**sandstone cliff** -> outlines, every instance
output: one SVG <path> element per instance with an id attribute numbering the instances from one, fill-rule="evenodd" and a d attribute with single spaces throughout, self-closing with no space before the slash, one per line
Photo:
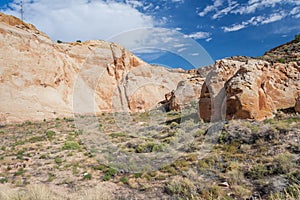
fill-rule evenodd
<path id="1" fill-rule="evenodd" d="M 300 67 L 297 62 L 291 62 L 286 64 L 276 63 L 272 64 L 265 61 L 254 59 L 235 60 L 233 59 L 222 59 L 224 60 L 217 61 L 213 69 L 208 75 L 202 88 L 199 104 L 199 109 L 200 117 L 207 121 L 213 121 L 223 119 L 231 119 L 236 118 L 261 120 L 272 117 L 276 112 L 278 110 L 282 109 L 295 108 L 296 100 L 300 92 Z"/>
<path id="2" fill-rule="evenodd" d="M 119 45 L 102 41 L 89 41 L 81 43 L 64 43 L 58 44 L 51 41 L 49 37 L 39 31 L 32 25 L 27 24 L 14 17 L 5 15 L 0 13 L 0 95 L 0 122 L 5 123 L 29 120 L 40 120 L 59 117 L 70 116 L 77 113 L 83 114 L 94 113 L 127 111 L 134 112 L 147 110 L 157 105 L 160 100 L 164 98 L 164 94 L 176 88 L 179 81 L 185 80 L 189 75 L 185 73 L 181 73 L 157 66 L 152 66 L 144 62 Z"/>

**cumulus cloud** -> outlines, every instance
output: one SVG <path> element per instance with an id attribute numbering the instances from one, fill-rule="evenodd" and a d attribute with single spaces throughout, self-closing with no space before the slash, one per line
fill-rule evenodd
<path id="1" fill-rule="evenodd" d="M 124 2 L 110 1 L 105 1 L 101 0 L 97 1 L 85 0 L 34 0 L 24 0 L 24 13 L 25 21 L 33 24 L 38 28 L 49 35 L 53 40 L 74 41 L 80 39 L 80 40 L 95 39 L 105 39 L 122 32 L 137 28 L 146 27 L 155 27 L 155 21 L 152 17 L 139 12 L 137 8 L 143 6 L 139 1 L 128 0 Z M 6 9 L 0 11 L 9 14 L 19 16 L 19 0 L 15 0 Z"/>

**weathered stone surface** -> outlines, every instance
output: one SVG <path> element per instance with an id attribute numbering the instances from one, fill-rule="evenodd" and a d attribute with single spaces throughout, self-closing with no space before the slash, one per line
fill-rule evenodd
<path id="1" fill-rule="evenodd" d="M 205 79 L 200 76 L 195 70 L 189 70 L 188 73 L 189 73 L 189 77 L 185 80 L 179 82 L 176 89 L 166 94 L 164 100 L 160 102 L 164 107 L 166 111 L 172 111 L 170 110 L 179 111 L 193 102 L 198 102 L 201 91 L 201 87 L 204 82 Z"/>
<path id="2" fill-rule="evenodd" d="M 283 109 L 292 108 L 295 106 L 296 100 L 300 92 L 300 68 L 295 61 L 288 64 L 284 64 L 276 63 L 272 65 L 268 62 L 254 59 L 249 59 L 244 62 L 224 59 L 215 63 L 215 68 L 208 76 L 202 88 L 199 104 L 200 117 L 207 121 L 214 120 L 239 118 L 248 119 L 262 120 L 266 118 L 272 117 L 276 110 Z"/>
<path id="3" fill-rule="evenodd" d="M 241 68 L 236 74 L 226 85 L 227 100 L 226 104 L 230 112 L 227 112 L 227 118 L 247 118 L 261 120 L 271 117 L 277 110 L 282 109 L 293 108 L 295 104 L 295 100 L 300 92 L 300 68 L 296 63 L 282 64 L 276 63 L 278 64 L 271 65 L 268 63 L 255 60 L 249 60 L 247 65 L 241 67 Z"/>
<path id="4" fill-rule="evenodd" d="M 174 90 L 179 82 L 186 79 L 187 74 L 147 64 L 119 45 L 102 41 L 88 41 L 81 43 L 65 43 L 57 44 L 52 41 L 44 34 L 40 32 L 32 25 L 27 24 L 14 17 L 0 14 L 0 117 L 1 123 L 18 122 L 26 120 L 40 120 L 59 117 L 71 116 L 75 113 L 81 114 L 123 111 L 135 112 L 147 110 L 156 106 L 168 91 Z"/>
<path id="5" fill-rule="evenodd" d="M 296 101 L 295 107 L 295 111 L 299 113 L 300 113 L 300 95 L 299 95 Z"/>
<path id="6" fill-rule="evenodd" d="M 222 105 L 226 96 L 225 89 L 224 87 L 226 82 L 239 70 L 240 66 L 244 64 L 243 62 L 223 59 L 215 63 L 214 67 L 207 76 L 205 81 L 202 86 L 200 98 L 199 103 L 199 113 L 200 117 L 206 121 L 213 121 L 221 119 L 223 114 L 224 114 L 223 110 Z"/>

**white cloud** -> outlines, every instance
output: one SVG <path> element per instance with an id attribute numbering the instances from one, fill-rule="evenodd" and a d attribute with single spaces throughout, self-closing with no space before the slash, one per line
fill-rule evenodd
<path id="1" fill-rule="evenodd" d="M 300 12 L 300 7 L 294 7 L 290 12 L 291 15 L 294 15 Z"/>
<path id="2" fill-rule="evenodd" d="M 211 36 L 210 38 L 208 38 L 204 41 L 208 42 L 212 40 Z"/>
<path id="3" fill-rule="evenodd" d="M 224 31 L 228 32 L 232 31 L 236 31 L 251 25 L 260 25 L 267 24 L 281 20 L 289 16 L 296 18 L 300 18 L 300 0 L 249 0 L 244 3 L 239 3 L 238 1 L 230 0 L 225 1 L 223 0 L 217 0 L 211 5 L 206 6 L 201 12 L 197 11 L 199 16 L 203 17 L 210 13 L 212 19 L 219 19 L 230 14 L 237 15 L 248 15 L 252 15 L 251 19 L 247 21 L 241 22 L 237 22 L 223 28 Z M 286 6 L 293 7 L 293 9 L 287 13 L 283 12 Z M 264 11 L 265 15 L 261 16 L 252 16 L 256 14 L 257 14 L 257 11 Z M 237 16 L 236 19 L 240 18 Z"/>
<path id="4" fill-rule="evenodd" d="M 182 52 L 188 49 L 186 48 L 181 48 L 177 50 L 178 53 Z"/>
<path id="5" fill-rule="evenodd" d="M 126 0 L 126 2 L 125 0 L 126 4 L 132 5 L 134 8 L 143 7 L 144 7 L 144 5 L 141 1 L 133 0 Z"/>
<path id="6" fill-rule="evenodd" d="M 256 10 L 270 7 L 274 7 L 277 4 L 288 3 L 289 1 L 290 0 L 285 1 L 279 0 L 262 0 L 258 1 L 254 0 L 256 1 L 249 1 L 248 4 L 245 5 L 234 11 L 232 12 L 235 13 L 244 14 L 248 14 L 256 12 Z"/>
<path id="7" fill-rule="evenodd" d="M 178 48 L 186 46 L 185 44 L 174 44 L 173 47 Z"/>
<path id="8" fill-rule="evenodd" d="M 210 35 L 210 33 L 206 32 L 195 32 L 197 33 L 188 34 L 190 35 L 186 35 L 184 36 L 188 38 L 199 39 L 204 39 L 209 37 Z"/>
<path id="9" fill-rule="evenodd" d="M 184 0 L 170 0 L 174 3 L 184 3 Z"/>
<path id="10" fill-rule="evenodd" d="M 267 18 L 262 21 L 261 24 L 266 24 L 278 21 L 284 18 L 285 16 L 286 18 L 286 14 L 285 13 L 282 13 L 278 14 L 274 14 Z"/>
<path id="11" fill-rule="evenodd" d="M 215 11 L 213 10 L 218 10 L 216 9 L 223 5 L 223 0 L 215 0 L 213 5 L 206 6 L 203 11 L 199 12 L 198 15 L 202 17 L 209 13 L 210 12 Z"/>
<path id="12" fill-rule="evenodd" d="M 237 25 L 233 25 L 230 27 L 222 27 L 225 33 L 226 32 L 231 32 L 240 30 L 246 27 L 246 25 L 240 24 L 235 24 Z"/>
<path id="13" fill-rule="evenodd" d="M 290 12 L 289 15 L 293 16 L 292 17 L 297 19 L 300 18 L 300 6 L 296 6 L 298 7 L 294 7 Z"/>
<path id="14" fill-rule="evenodd" d="M 64 0 L 34 0 L 36 1 L 28 0 L 24 0 L 24 13 L 25 21 L 32 23 L 39 29 L 46 33 L 54 40 L 72 41 L 80 39 L 80 40 L 95 39 L 105 39 L 111 36 L 127 30 L 144 27 L 153 27 L 156 23 L 152 17 L 139 12 L 136 7 L 144 6 L 137 1 L 127 0 L 127 3 L 122 3 L 111 0 L 111 1 Z M 18 0 L 14 0 L 14 2 L 10 4 L 11 9 L 1 10 L 2 12 L 14 15 L 19 17 L 19 11 Z"/>
<path id="15" fill-rule="evenodd" d="M 253 17 L 246 21 L 243 21 L 243 22 L 239 24 L 235 24 L 231 26 L 227 27 L 222 27 L 225 33 L 226 32 L 231 32 L 240 30 L 245 28 L 251 25 L 255 26 L 260 25 L 267 24 L 278 21 L 282 19 L 288 15 L 284 12 L 282 12 L 275 14 L 271 14 L 271 15 L 267 17 L 263 16 L 257 16 Z"/>
<path id="16" fill-rule="evenodd" d="M 226 15 L 231 11 L 237 7 L 239 6 L 239 3 L 238 5 L 235 1 L 234 4 L 229 6 L 230 7 L 227 7 L 221 10 L 216 12 L 212 17 L 212 19 L 216 19 L 222 17 Z"/>
<path id="17" fill-rule="evenodd" d="M 299 14 L 292 16 L 297 19 L 300 18 L 300 13 Z"/>

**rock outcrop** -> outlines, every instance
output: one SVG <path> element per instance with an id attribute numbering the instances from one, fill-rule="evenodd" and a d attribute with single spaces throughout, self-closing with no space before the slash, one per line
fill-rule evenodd
<path id="1" fill-rule="evenodd" d="M 160 67 L 147 64 L 119 45 L 102 41 L 88 41 L 81 43 L 64 43 L 58 44 L 51 41 L 49 37 L 39 31 L 32 25 L 27 24 L 14 17 L 5 15 L 0 13 L 0 94 L 0 123 L 20 122 L 27 120 L 41 120 L 51 118 L 70 116 L 74 114 L 82 114 L 108 112 L 121 112 L 125 111 L 134 112 L 147 110 L 157 105 L 167 92 L 176 88 L 179 82 L 187 78 L 188 74 Z"/>
<path id="2" fill-rule="evenodd" d="M 206 121 L 213 121 L 217 120 L 222 119 L 222 115 L 224 112 L 222 106 L 224 100 L 226 96 L 225 89 L 225 84 L 239 69 L 243 62 L 238 61 L 234 61 L 223 59 L 215 63 L 214 67 L 207 76 L 205 81 L 202 87 L 200 96 L 199 105 L 199 113 L 200 117 Z"/>
<path id="3" fill-rule="evenodd" d="M 234 119 L 232 118 L 262 120 L 273 116 L 276 110 L 282 109 L 293 108 L 296 103 L 296 99 L 300 93 L 300 66 L 295 62 L 291 62 L 287 64 L 282 64 L 278 63 L 272 64 L 265 61 L 253 59 L 249 59 L 243 62 L 230 59 L 225 59 L 216 62 L 215 67 L 208 75 L 204 84 L 203 85 L 200 97 L 199 108 L 200 117 L 207 121 L 212 121 L 224 119 Z"/>
<path id="4" fill-rule="evenodd" d="M 179 82 L 176 89 L 166 94 L 164 100 L 160 102 L 163 106 L 166 111 L 172 111 L 170 110 L 179 111 L 194 102 L 198 102 L 201 91 L 202 84 L 204 83 L 205 78 L 203 78 L 195 71 L 191 70 L 188 72 L 190 76 L 185 80 Z"/>

